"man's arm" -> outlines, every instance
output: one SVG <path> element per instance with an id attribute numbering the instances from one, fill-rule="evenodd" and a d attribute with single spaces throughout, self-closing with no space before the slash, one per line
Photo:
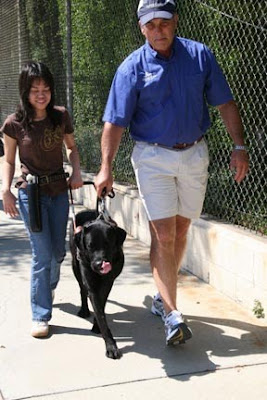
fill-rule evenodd
<path id="1" fill-rule="evenodd" d="M 244 131 L 242 122 L 238 108 L 235 102 L 232 100 L 224 104 L 217 106 L 219 112 L 228 132 L 232 139 L 235 145 L 245 145 L 244 138 Z M 249 167 L 249 160 L 248 155 L 246 150 L 236 150 L 234 148 L 231 157 L 230 168 L 236 170 L 234 179 L 239 183 L 244 179 L 248 171 Z"/>
<path id="2" fill-rule="evenodd" d="M 112 163 L 115 157 L 119 147 L 125 128 L 106 122 L 103 129 L 101 141 L 101 146 L 102 158 L 101 167 L 99 172 L 95 179 L 95 185 L 98 197 L 101 197 L 102 192 L 105 187 L 107 195 L 111 191 L 113 182 L 112 171 Z"/>

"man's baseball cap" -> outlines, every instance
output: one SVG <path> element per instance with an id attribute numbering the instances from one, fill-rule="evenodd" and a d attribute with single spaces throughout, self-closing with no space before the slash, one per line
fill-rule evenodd
<path id="1" fill-rule="evenodd" d="M 143 25 L 144 25 L 153 19 L 156 18 L 171 19 L 176 11 L 176 7 L 175 0 L 140 0 L 137 12 L 138 18 L 142 26 Z"/>

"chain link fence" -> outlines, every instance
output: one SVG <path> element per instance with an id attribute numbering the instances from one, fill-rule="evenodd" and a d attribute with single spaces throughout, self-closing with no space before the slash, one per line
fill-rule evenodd
<path id="1" fill-rule="evenodd" d="M 1 0 L 0 3 L 0 124 L 6 115 L 14 112 L 14 107 L 17 103 L 18 95 L 18 76 L 21 66 L 22 59 L 26 59 L 28 57 L 27 38 L 25 41 L 25 26 L 20 19 L 19 3 L 17 1 Z"/>
<path id="2" fill-rule="evenodd" d="M 102 127 L 102 116 L 110 85 L 116 68 L 131 51 L 143 44 L 143 39 L 138 26 L 136 15 L 138 0 L 72 0 L 0 0 L 0 124 L 9 113 L 14 112 L 18 99 L 17 80 L 22 64 L 30 59 L 37 59 L 48 64 L 55 76 L 57 91 L 57 103 L 69 106 L 75 123 L 75 130 L 83 165 L 89 172 L 97 172 L 100 164 L 100 139 Z M 209 183 L 203 212 L 215 218 L 250 229 L 260 234 L 267 234 L 266 216 L 267 212 L 266 167 L 267 163 L 266 128 L 267 124 L 266 103 L 266 65 L 267 1 L 231 0 L 224 2 L 217 0 L 177 0 L 179 18 L 178 35 L 203 42 L 213 50 L 228 80 L 240 109 L 245 129 L 245 133 L 250 155 L 250 174 L 240 185 L 235 184 L 229 166 L 232 144 L 215 108 L 210 109 L 213 124 L 207 135 L 211 159 Z M 116 180 L 135 184 L 130 158 L 133 143 L 126 131 L 118 154 L 114 163 L 114 174 Z"/>

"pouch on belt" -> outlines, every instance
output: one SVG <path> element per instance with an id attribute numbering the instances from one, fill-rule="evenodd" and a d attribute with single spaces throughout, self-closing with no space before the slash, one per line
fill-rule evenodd
<path id="1" fill-rule="evenodd" d="M 40 194 L 39 189 L 38 176 L 34 176 L 30 174 L 28 174 L 26 178 L 28 183 L 27 188 L 28 195 L 29 213 L 29 218 L 30 228 L 32 232 L 41 232 L 42 230 L 41 206 L 40 201 Z"/>

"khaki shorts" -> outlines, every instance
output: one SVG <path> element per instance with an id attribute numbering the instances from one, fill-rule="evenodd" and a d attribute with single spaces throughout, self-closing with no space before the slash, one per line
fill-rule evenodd
<path id="1" fill-rule="evenodd" d="M 131 161 L 134 169 L 139 192 L 145 208 L 149 220 L 154 220 L 172 217 L 178 215 L 191 219 L 197 218 L 201 215 L 207 184 L 209 159 L 208 148 L 204 138 L 200 142 L 185 150 L 179 151 L 175 151 L 148 144 L 144 142 L 137 142 L 133 150 Z"/>

